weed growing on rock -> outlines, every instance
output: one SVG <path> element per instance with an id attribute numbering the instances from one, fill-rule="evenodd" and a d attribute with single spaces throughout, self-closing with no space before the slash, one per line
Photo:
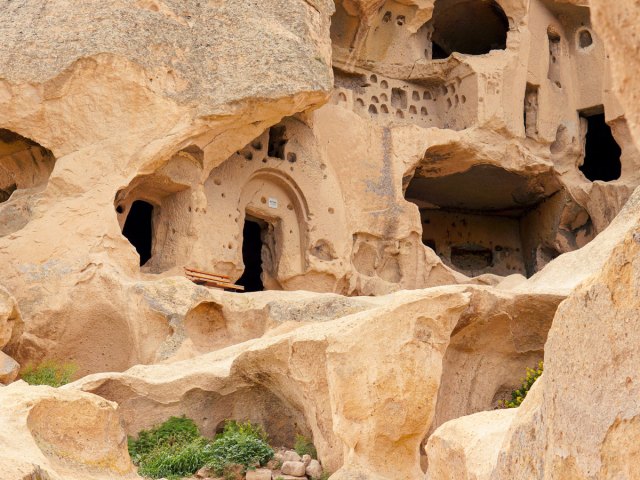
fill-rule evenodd
<path id="1" fill-rule="evenodd" d="M 501 401 L 499 405 L 503 408 L 516 408 L 521 405 L 535 381 L 543 374 L 543 361 L 541 361 L 536 369 L 527 368 L 527 372 L 526 377 L 523 381 L 522 388 L 512 391 L 512 399 L 509 401 Z"/>
<path id="2" fill-rule="evenodd" d="M 317 459 L 317 450 L 312 441 L 303 435 L 296 435 L 294 450 L 301 456 L 309 454 L 312 458 Z"/>
<path id="3" fill-rule="evenodd" d="M 37 366 L 28 365 L 20 377 L 30 385 L 47 385 L 53 387 L 58 387 L 70 383 L 77 369 L 75 365 L 70 363 L 64 364 L 60 364 L 54 361 L 49 360 L 44 362 Z"/>

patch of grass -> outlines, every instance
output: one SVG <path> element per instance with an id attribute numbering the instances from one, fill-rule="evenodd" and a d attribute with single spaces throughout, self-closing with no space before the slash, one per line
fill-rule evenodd
<path id="1" fill-rule="evenodd" d="M 139 432 L 137 440 L 130 436 L 128 439 L 128 449 L 133 462 L 137 464 L 141 462 L 142 458 L 148 455 L 155 449 L 166 446 L 171 447 L 178 445 L 186 444 L 200 437 L 199 431 L 194 421 L 184 416 L 180 417 L 172 417 L 163 423 L 150 430 L 144 430 Z"/>
<path id="2" fill-rule="evenodd" d="M 312 441 L 303 435 L 296 435 L 294 446 L 294 450 L 301 456 L 308 454 L 313 458 L 317 460 L 317 450 Z"/>
<path id="3" fill-rule="evenodd" d="M 209 464 L 218 475 L 224 474 L 226 468 L 233 465 L 242 465 L 245 471 L 250 468 L 264 465 L 274 456 L 274 452 L 268 444 L 266 432 L 261 427 L 254 425 L 249 422 L 241 423 L 230 421 L 225 424 L 224 431 L 218 435 L 212 444 L 212 460 Z"/>
<path id="4" fill-rule="evenodd" d="M 74 374 L 77 370 L 77 366 L 71 363 L 61 364 L 52 360 L 48 360 L 36 366 L 28 365 L 22 373 L 21 378 L 30 385 L 47 385 L 53 387 L 58 387 L 70 383 Z"/>
<path id="5" fill-rule="evenodd" d="M 150 430 L 140 432 L 137 438 L 129 438 L 128 447 L 134 464 L 139 466 L 139 474 L 149 477 L 173 479 L 192 475 L 205 466 L 211 468 L 216 474 L 229 478 L 242 477 L 247 469 L 263 465 L 273 457 L 274 453 L 267 443 L 267 436 L 262 427 L 254 425 L 249 422 L 241 423 L 230 421 L 225 424 L 224 431 L 213 440 L 202 437 L 194 421 L 183 416 L 171 418 Z"/>
<path id="6" fill-rule="evenodd" d="M 542 374 L 544 365 L 543 361 L 540 361 L 537 368 L 533 369 L 528 367 L 526 377 L 523 381 L 522 388 L 512 391 L 512 399 L 509 401 L 500 401 L 500 407 L 505 408 L 516 408 L 520 406 L 526 397 L 529 391 L 535 382 Z"/>
<path id="7" fill-rule="evenodd" d="M 160 445 L 153 449 L 148 453 L 140 458 L 138 474 L 153 478 L 178 478 L 192 475 L 212 460 L 211 444 L 204 438 L 199 436 L 191 440 L 186 440 L 182 443 L 174 444 L 165 443 Z"/>

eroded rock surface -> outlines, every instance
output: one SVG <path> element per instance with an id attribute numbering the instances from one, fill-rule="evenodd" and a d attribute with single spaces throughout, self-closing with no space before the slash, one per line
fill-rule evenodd
<path id="1" fill-rule="evenodd" d="M 638 232 L 640 225 L 636 222 L 634 229 L 626 234 L 621 242 L 613 251 L 602 271 L 583 285 L 561 305 L 554 320 L 545 349 L 545 369 L 542 395 L 536 397 L 538 413 L 527 422 L 519 421 L 509 432 L 493 479 L 543 478 L 546 474 L 563 478 L 590 479 L 634 478 L 640 474 L 636 460 L 638 429 L 637 375 L 639 359 L 634 347 L 636 343 L 638 296 L 637 258 L 640 247 Z"/>
<path id="2" fill-rule="evenodd" d="M 291 332 L 255 340 L 177 363 L 133 368 L 121 374 L 96 374 L 66 388 L 81 388 L 118 402 L 128 431 L 135 433 L 172 415 L 188 413 L 199 425 L 204 434 L 212 434 L 226 418 L 246 418 L 264 425 L 275 444 L 292 444 L 297 428 L 314 440 L 324 466 L 339 479 L 359 474 L 380 478 L 413 478 L 419 475 L 419 446 L 427 431 L 433 415 L 444 353 L 452 330 L 468 304 L 470 295 L 463 287 L 403 294 L 387 299 L 386 305 L 331 321 L 302 326 Z M 380 449 L 394 453 L 391 457 L 380 457 Z"/>
<path id="3" fill-rule="evenodd" d="M 497 462 L 500 447 L 517 412 L 513 409 L 482 412 L 456 419 L 446 423 L 434 432 L 430 437 L 426 447 L 426 451 L 428 459 L 428 469 L 425 480 L 434 480 L 452 479 L 461 480 L 488 480 Z"/>
<path id="4" fill-rule="evenodd" d="M 48 387 L 32 387 L 23 382 L 17 382 L 0 389 L 0 421 L 3 427 L 0 433 L 0 465 L 2 469 L 2 477 L 7 479 L 36 478 L 51 480 L 84 479 L 90 480 L 129 479 L 140 478 L 135 473 L 128 454 L 126 436 L 120 422 L 117 405 L 97 396 L 73 390 L 65 391 Z"/>
<path id="5" fill-rule="evenodd" d="M 180 413 L 195 418 L 205 435 L 213 435 L 227 418 L 248 419 L 264 425 L 276 442 L 290 445 L 298 432 L 312 437 L 333 480 L 422 478 L 421 461 L 430 479 L 635 478 L 637 433 L 635 338 L 638 228 L 640 116 L 636 67 L 638 5 L 631 1 L 573 0 L 312 0 L 234 1 L 158 0 L 70 2 L 13 0 L 2 7 L 0 86 L 0 381 L 12 382 L 18 366 L 47 359 L 77 364 L 79 376 L 100 372 L 58 392 L 17 383 L 0 389 L 0 414 L 9 423 L 0 435 L 2 471 L 17 478 L 133 478 L 119 418 L 131 435 Z M 544 355 L 546 373 L 517 412 L 481 412 L 493 409 Z M 238 295 L 195 285 L 184 277 L 185 266 L 216 273 L 256 294 Z M 119 405 L 80 392 L 90 390 Z"/>

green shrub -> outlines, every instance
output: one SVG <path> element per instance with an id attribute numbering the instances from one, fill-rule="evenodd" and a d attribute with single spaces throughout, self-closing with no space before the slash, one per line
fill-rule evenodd
<path id="1" fill-rule="evenodd" d="M 241 423 L 230 421 L 225 424 L 223 433 L 219 434 L 211 445 L 212 459 L 208 464 L 218 475 L 222 475 L 227 467 L 234 465 L 242 465 L 244 470 L 265 464 L 274 456 L 274 452 L 267 442 L 267 435 L 261 427 L 253 425 L 249 422 Z"/>
<path id="2" fill-rule="evenodd" d="M 244 423 L 240 423 L 234 420 L 226 420 L 224 427 L 223 432 L 216 437 L 221 437 L 227 434 L 232 433 L 238 433 L 243 435 L 250 436 L 257 438 L 265 442 L 268 442 L 268 436 L 263 427 L 259 425 L 255 425 L 248 421 Z"/>
<path id="3" fill-rule="evenodd" d="M 296 435 L 294 450 L 301 456 L 308 454 L 313 458 L 317 460 L 317 452 L 316 448 L 310 439 L 302 435 Z"/>
<path id="4" fill-rule="evenodd" d="M 199 431 L 194 421 L 184 416 L 180 417 L 172 417 L 163 423 L 150 430 L 146 430 L 139 432 L 137 440 L 129 436 L 128 443 L 129 453 L 134 463 L 138 464 L 144 456 L 150 454 L 154 449 L 165 446 L 170 447 L 188 443 L 200 437 Z"/>
<path id="5" fill-rule="evenodd" d="M 540 361 L 537 369 L 527 368 L 527 372 L 526 377 L 523 381 L 522 388 L 512 391 L 512 399 L 509 401 L 503 401 L 499 403 L 502 408 L 516 408 L 521 405 L 535 381 L 543 374 L 543 361 Z"/>
<path id="6" fill-rule="evenodd" d="M 58 387 L 70 383 L 77 369 L 76 365 L 69 363 L 61 364 L 51 360 L 47 360 L 37 366 L 28 365 L 21 375 L 21 378 L 30 385 L 47 385 L 53 387 Z"/>
<path id="7" fill-rule="evenodd" d="M 165 477 L 170 478 L 191 476 L 201 468 L 213 460 L 211 448 L 211 444 L 204 437 L 198 437 L 191 440 L 183 440 L 182 443 L 164 443 L 159 445 L 143 456 L 140 461 L 138 473 L 141 475 L 156 478 L 160 478 Z"/>
<path id="8" fill-rule="evenodd" d="M 226 422 L 224 431 L 212 441 L 201 436 L 193 420 L 184 417 L 174 417 L 148 431 L 141 431 L 135 439 L 130 437 L 128 442 L 129 452 L 134 463 L 139 466 L 138 474 L 153 478 L 177 478 L 192 475 L 205 466 L 212 468 L 218 475 L 233 478 L 255 466 L 263 465 L 273 457 L 274 453 L 267 443 L 267 436 L 263 429 L 248 422 L 240 423 L 233 421 Z"/>

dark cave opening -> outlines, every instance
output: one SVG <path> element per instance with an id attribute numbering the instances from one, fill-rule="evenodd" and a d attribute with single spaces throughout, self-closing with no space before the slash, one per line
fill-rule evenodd
<path id="1" fill-rule="evenodd" d="M 126 219 L 123 230 L 123 234 L 135 248 L 140 257 L 140 266 L 144 265 L 148 262 L 152 255 L 152 243 L 153 231 L 152 220 L 154 207 L 150 203 L 140 200 L 133 202 Z"/>
<path id="2" fill-rule="evenodd" d="M 243 234 L 242 254 L 245 267 L 243 274 L 237 282 L 240 285 L 245 287 L 245 292 L 249 292 L 264 291 L 264 286 L 262 280 L 263 267 L 262 262 L 263 237 L 266 226 L 263 222 L 247 218 L 244 223 Z"/>
<path id="3" fill-rule="evenodd" d="M 601 180 L 607 182 L 619 179 L 621 175 L 621 156 L 622 152 L 620 147 L 613 136 L 610 126 L 606 122 L 604 112 L 591 115 L 582 114 L 581 117 L 587 121 L 587 126 L 584 164 L 579 168 L 588 180 L 593 181 Z"/>
<path id="4" fill-rule="evenodd" d="M 435 4 L 433 16 L 433 40 L 432 59 L 441 59 L 446 58 L 454 52 L 472 55 L 479 55 L 486 54 L 493 50 L 502 50 L 506 49 L 509 21 L 503 9 L 493 0 L 438 0 Z"/>

